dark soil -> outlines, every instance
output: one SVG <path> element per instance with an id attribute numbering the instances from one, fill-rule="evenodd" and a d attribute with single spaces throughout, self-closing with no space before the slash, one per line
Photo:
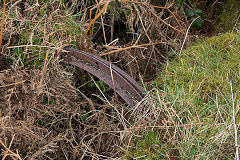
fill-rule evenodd
<path id="1" fill-rule="evenodd" d="M 0 71 L 2 71 L 8 68 L 9 68 L 9 64 L 7 62 L 5 58 L 5 56 L 0 54 Z"/>

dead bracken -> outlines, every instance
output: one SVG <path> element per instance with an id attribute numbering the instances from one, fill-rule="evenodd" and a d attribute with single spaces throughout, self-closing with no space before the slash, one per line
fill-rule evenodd
<path id="1" fill-rule="evenodd" d="M 0 103 L 1 109 L 0 126 L 1 124 L 0 145 L 4 148 L 1 151 L 1 157 L 9 156 L 13 158 L 45 159 L 46 157 L 56 159 L 68 158 L 77 159 L 91 157 L 117 157 L 121 152 L 118 148 L 121 143 L 119 136 L 126 135 L 123 131 L 125 127 L 129 127 L 128 123 L 119 113 L 122 107 L 107 105 L 98 105 L 85 96 L 72 86 L 71 75 L 55 64 L 49 63 L 45 76 L 43 85 L 39 86 L 41 76 L 41 70 L 25 69 L 26 70 L 18 69 L 20 70 L 9 69 L 0 73 Z"/>

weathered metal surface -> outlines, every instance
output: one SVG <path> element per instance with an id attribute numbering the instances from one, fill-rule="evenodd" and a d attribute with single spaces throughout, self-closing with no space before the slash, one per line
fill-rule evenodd
<path id="1" fill-rule="evenodd" d="M 89 53 L 71 48 L 67 47 L 63 49 L 69 53 L 64 57 L 63 62 L 67 63 L 85 70 L 98 78 L 104 82 L 108 85 L 113 89 L 115 88 L 115 89 L 119 96 L 121 96 L 126 103 L 130 106 L 134 106 L 136 100 L 137 101 L 141 101 L 144 95 L 145 91 L 138 83 L 127 74 L 114 64 L 111 64 L 107 61 L 99 57 Z M 114 84 L 112 80 L 112 78 L 114 80 Z"/>

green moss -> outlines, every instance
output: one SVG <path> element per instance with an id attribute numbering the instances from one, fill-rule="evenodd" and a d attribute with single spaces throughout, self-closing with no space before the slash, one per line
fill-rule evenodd
<path id="1" fill-rule="evenodd" d="M 221 14 L 220 14 L 219 18 L 219 22 L 214 26 L 214 30 L 218 33 L 224 32 L 231 31 L 234 29 L 234 27 L 240 27 L 240 21 L 239 17 L 240 13 L 240 1 L 238 0 L 228 0 L 224 8 L 225 8 Z M 238 26 L 235 26 L 236 25 Z M 238 28 L 235 28 L 236 29 Z"/>
<path id="2" fill-rule="evenodd" d="M 209 38 L 205 40 L 197 42 L 197 43 L 182 53 L 180 58 L 177 58 L 167 64 L 163 74 L 156 80 L 156 84 L 163 89 L 167 90 L 167 92 L 173 95 L 177 95 L 181 97 L 186 99 L 186 103 L 187 103 L 191 106 L 190 109 L 198 109 L 200 115 L 205 116 L 207 113 L 204 107 L 216 103 L 212 100 L 216 97 L 216 92 L 222 92 L 227 93 L 229 90 L 229 82 L 231 79 L 236 87 L 236 91 L 239 92 L 240 76 L 239 70 L 240 62 L 240 37 L 239 35 L 227 33 L 220 36 Z M 208 109 L 210 113 L 211 111 L 215 112 L 215 110 L 210 110 Z"/>
<path id="3" fill-rule="evenodd" d="M 232 101 L 231 96 L 240 94 L 240 35 L 232 33 L 226 33 L 218 36 L 199 41 L 187 49 L 170 62 L 168 62 L 159 78 L 154 82 L 157 87 L 162 99 L 173 109 L 178 119 L 173 123 L 188 124 L 193 124 L 193 126 L 189 128 L 183 128 L 179 127 L 177 133 L 179 136 L 176 141 L 178 142 L 175 146 L 179 153 L 179 157 L 186 159 L 234 159 L 234 139 L 229 132 L 234 133 L 233 128 L 228 126 L 232 126 Z M 237 122 L 239 119 L 239 106 L 235 105 L 235 115 Z M 235 99 L 235 104 L 240 102 L 240 98 L 237 96 Z M 230 83 L 232 82 L 233 88 L 233 92 L 231 92 Z"/>
<path id="4" fill-rule="evenodd" d="M 158 132 L 154 131 L 146 131 L 141 134 L 141 137 L 137 137 L 137 136 L 133 138 L 131 147 L 128 148 L 128 151 L 124 157 L 124 159 L 131 159 L 136 158 L 140 160 L 151 159 L 151 160 L 166 159 L 169 151 L 169 147 L 167 150 L 167 145 L 163 143 Z"/>

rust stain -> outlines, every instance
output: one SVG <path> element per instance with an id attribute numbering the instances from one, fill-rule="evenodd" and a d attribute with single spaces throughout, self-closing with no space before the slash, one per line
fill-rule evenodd
<path id="1" fill-rule="evenodd" d="M 63 62 L 80 68 L 90 73 L 95 76 L 101 80 L 114 90 L 114 87 L 119 96 L 123 98 L 123 99 L 128 105 L 132 107 L 135 105 L 136 101 L 140 101 L 143 99 L 145 91 L 135 80 L 122 70 L 120 68 L 113 64 L 111 64 L 111 68 L 109 62 L 99 57 L 87 52 L 82 51 L 67 47 L 65 47 L 64 50 L 69 52 L 63 57 Z M 114 84 L 112 80 L 112 78 L 114 80 Z M 112 76 L 111 74 L 112 71 Z"/>

